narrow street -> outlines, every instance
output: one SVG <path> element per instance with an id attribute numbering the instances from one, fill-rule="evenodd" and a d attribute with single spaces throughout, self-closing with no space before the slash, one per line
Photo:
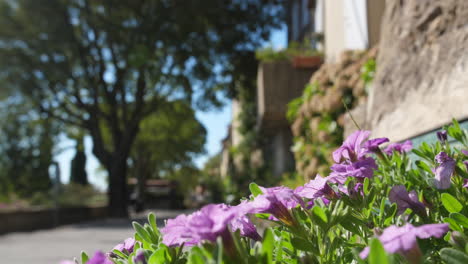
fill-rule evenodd
<path id="1" fill-rule="evenodd" d="M 58 227 L 53 229 L 30 232 L 13 233 L 0 236 L 0 249 L 1 263 L 10 264 L 26 264 L 30 263 L 39 264 L 57 264 L 62 260 L 71 260 L 75 257 L 79 258 L 80 252 L 83 250 L 89 254 L 93 254 L 97 249 L 105 252 L 110 250 L 117 244 L 134 234 L 131 224 L 132 221 L 137 221 L 145 224 L 147 212 L 135 216 L 132 220 L 122 219 L 109 219 L 72 225 Z M 162 210 L 155 210 L 158 221 L 158 226 L 162 226 L 165 219 L 172 218 L 186 211 Z"/>

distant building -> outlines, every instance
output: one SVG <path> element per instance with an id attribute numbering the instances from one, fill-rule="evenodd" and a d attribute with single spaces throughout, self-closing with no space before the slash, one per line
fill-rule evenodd
<path id="1" fill-rule="evenodd" d="M 288 43 L 308 44 L 310 49 L 317 49 L 325 52 L 325 61 L 335 61 L 338 55 L 346 49 L 366 49 L 378 42 L 381 18 L 384 10 L 385 0 L 291 0 L 286 3 L 287 15 L 287 35 Z M 319 68 L 321 62 L 303 67 L 295 67 L 288 61 L 261 63 L 258 70 L 257 83 L 257 130 L 265 140 L 262 149 L 264 162 L 271 168 L 271 173 L 278 178 L 285 172 L 293 171 L 295 167 L 293 154 L 291 150 L 293 142 L 289 123 L 286 119 L 287 104 L 293 99 L 302 95 L 305 86 L 314 72 Z M 229 129 L 229 135 L 223 142 L 224 146 L 221 170 L 223 178 L 227 176 L 229 169 L 236 164 L 229 152 L 229 148 L 240 142 L 241 135 L 237 132 L 237 115 L 242 107 L 235 101 L 232 105 L 233 121 Z"/>

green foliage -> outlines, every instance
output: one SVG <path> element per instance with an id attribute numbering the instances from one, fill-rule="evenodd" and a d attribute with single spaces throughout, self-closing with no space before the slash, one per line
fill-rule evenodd
<path id="1" fill-rule="evenodd" d="M 463 178 L 457 173 L 452 174 L 451 187 L 445 190 L 439 190 L 434 187 L 434 173 L 417 167 L 407 154 L 395 152 L 391 155 L 378 152 L 378 169 L 372 178 L 367 178 L 363 181 L 352 177 L 348 178 L 344 186 L 349 191 L 340 193 L 340 197 L 331 198 L 326 205 L 323 199 L 315 199 L 312 207 L 300 206 L 287 210 L 286 214 L 291 214 L 291 220 L 278 219 L 273 221 L 267 220 L 270 214 L 256 214 L 251 216 L 257 224 L 268 223 L 260 241 L 255 241 L 240 236 L 239 232 L 229 232 L 215 242 L 205 242 L 197 246 L 168 247 L 162 243 L 161 233 L 156 225 L 156 220 L 153 214 L 148 215 L 148 223 L 143 225 L 134 222 L 136 244 L 133 252 L 117 252 L 113 258 L 114 263 L 133 263 L 133 257 L 139 252 L 143 252 L 148 263 L 244 263 L 248 264 L 265 263 L 283 263 L 288 264 L 311 263 L 339 264 L 356 263 L 384 264 L 411 263 L 436 263 L 459 264 L 468 262 L 468 191 L 463 185 Z M 399 226 L 409 223 L 415 226 L 438 223 L 443 223 L 447 218 L 457 225 L 455 230 L 451 224 L 451 230 L 442 238 L 425 238 L 426 234 L 422 233 L 411 250 L 392 254 L 388 252 L 387 242 L 374 237 L 393 224 Z M 389 192 L 395 185 L 404 185 L 407 190 L 416 192 L 418 200 L 425 202 L 424 214 L 417 213 L 408 208 L 400 215 L 396 215 L 397 205 L 389 202 Z M 421 157 L 431 163 L 441 147 L 439 142 L 434 144 L 423 144 L 413 151 L 421 154 Z M 447 144 L 444 149 L 457 161 L 464 160 L 468 157 L 456 154 L 457 149 Z M 254 182 L 249 185 L 254 197 L 262 192 Z M 367 259 L 360 259 L 359 254 L 365 247 L 370 247 Z M 362 185 L 362 193 L 353 194 L 349 193 L 358 183 Z M 405 234 L 401 234 L 395 242 L 401 243 Z M 465 166 L 457 163 L 457 168 L 466 171 Z M 456 134 L 464 132 L 456 128 L 452 131 Z M 232 239 L 232 243 L 225 243 L 227 238 Z M 338 193 L 337 186 L 331 186 Z"/>
<path id="2" fill-rule="evenodd" d="M 369 88 L 375 76 L 376 68 L 376 60 L 373 58 L 371 58 L 365 63 L 361 69 L 361 78 L 364 82 L 366 87 L 366 92 L 369 93 Z"/>
<path id="3" fill-rule="evenodd" d="M 366 95 L 364 88 L 368 89 L 373 79 L 376 68 L 375 58 L 370 58 L 361 68 L 359 72 L 352 72 L 359 68 L 354 65 L 361 64 L 364 56 L 371 57 L 372 52 L 366 53 L 342 53 L 343 61 L 335 65 L 324 64 L 322 69 L 316 72 L 312 78 L 312 82 L 306 85 L 302 95 L 288 103 L 286 117 L 291 124 L 294 137 L 293 151 L 296 159 L 296 168 L 306 181 L 317 174 L 326 175 L 330 172 L 329 168 L 332 163 L 331 154 L 341 143 L 344 131 L 344 117 L 347 111 L 358 105 Z M 360 76 L 365 87 L 360 88 L 360 81 L 350 82 L 356 75 Z"/>
<path id="4" fill-rule="evenodd" d="M 255 55 L 258 60 L 264 62 L 268 62 L 282 60 L 287 60 L 297 56 L 324 56 L 320 51 L 310 48 L 313 46 L 308 43 L 302 43 L 304 44 L 294 42 L 289 44 L 288 48 L 279 50 L 276 50 L 271 47 L 264 48 L 256 51 Z"/>
<path id="5" fill-rule="evenodd" d="M 234 1 L 198 0 L 187 2 L 155 0 L 114 1 L 42 0 L 20 0 L 0 2 L 0 69 L 0 82 L 5 89 L 18 91 L 33 102 L 33 106 L 48 116 L 65 124 L 81 128 L 89 134 L 93 141 L 93 152 L 109 174 L 111 214 L 121 216 L 126 215 L 127 192 L 125 186 L 126 181 L 127 161 L 142 121 L 153 113 L 159 111 L 167 101 L 179 99 L 202 110 L 222 106 L 222 93 L 233 93 L 234 80 L 247 77 L 253 53 L 269 36 L 270 31 L 280 25 L 284 17 L 283 0 L 270 1 L 250 0 Z M 103 139 L 104 126 L 108 128 L 111 144 L 106 144 Z"/>
<path id="6" fill-rule="evenodd" d="M 130 157 L 132 161 L 130 169 L 130 177 L 138 177 L 145 174 L 145 178 L 159 178 L 164 177 L 177 179 L 175 168 L 189 168 L 194 167 L 193 162 L 193 158 L 204 152 L 204 145 L 206 141 L 206 130 L 200 122 L 196 119 L 194 110 L 185 101 L 174 101 L 166 103 L 162 109 L 142 120 L 140 127 L 140 131 L 135 140 Z"/>
<path id="7" fill-rule="evenodd" d="M 53 207 L 57 205 L 61 207 L 72 207 L 95 206 L 102 206 L 106 205 L 107 198 L 105 193 L 97 190 L 91 185 L 86 185 L 70 183 L 65 185 L 61 186 L 57 195 L 54 191 L 44 192 L 38 192 L 34 193 L 28 201 L 31 206 L 47 208 Z M 57 204 L 54 202 L 57 201 Z"/>
<path id="8" fill-rule="evenodd" d="M 21 198 L 28 198 L 36 192 L 47 192 L 52 184 L 49 174 L 49 168 L 53 161 L 53 154 L 58 133 L 59 128 L 56 123 L 47 118 L 43 120 L 37 111 L 31 110 L 31 105 L 29 101 L 21 97 L 17 96 L 0 102 L 0 196 L 0 200 L 8 200 L 8 196 L 14 193 Z"/>

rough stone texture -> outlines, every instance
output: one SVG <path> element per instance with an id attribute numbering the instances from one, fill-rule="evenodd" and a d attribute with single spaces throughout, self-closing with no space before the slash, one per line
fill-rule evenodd
<path id="1" fill-rule="evenodd" d="M 399 141 L 432 130 L 450 122 L 452 118 L 461 119 L 468 118 L 468 0 L 406 0 L 404 1 L 388 1 L 382 26 L 382 32 L 377 63 L 377 73 L 369 99 L 367 113 L 367 121 L 375 136 L 387 136 L 393 141 Z"/>
<path id="2" fill-rule="evenodd" d="M 353 109 L 352 109 L 350 114 L 345 114 L 344 117 L 344 138 L 346 138 L 355 131 L 359 129 L 358 128 L 354 122 L 355 121 L 359 127 L 360 129 L 365 130 L 369 129 L 367 126 L 366 120 L 367 114 L 367 103 L 361 103 Z M 352 120 L 353 117 L 354 121 Z M 351 116 L 350 115 L 352 115 L 352 119 Z"/>

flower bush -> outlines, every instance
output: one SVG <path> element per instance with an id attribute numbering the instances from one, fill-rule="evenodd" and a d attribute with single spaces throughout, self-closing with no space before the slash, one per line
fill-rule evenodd
<path id="1" fill-rule="evenodd" d="M 438 141 L 432 144 L 423 143 L 420 147 L 411 150 L 411 142 L 393 143 L 384 148 L 387 138 L 369 139 L 369 131 L 357 131 L 345 140 L 342 146 L 333 152 L 334 164 L 328 177 L 319 176 L 302 186 L 293 189 L 281 186 L 269 188 L 260 187 L 254 183 L 250 184 L 251 196 L 242 200 L 238 205 L 210 204 L 189 215 L 181 215 L 167 221 L 165 227 L 158 229 L 154 214 L 148 215 L 148 223 L 143 226 L 137 223 L 133 224 L 136 232 L 134 238 L 129 238 L 108 253 L 98 252 L 90 258 L 82 252 L 81 263 L 94 264 L 112 263 L 121 264 L 186 263 L 378 263 L 468 263 L 468 209 L 465 205 L 468 199 L 467 169 L 468 151 L 468 133 L 460 128 L 455 120 L 453 125 L 445 128 L 446 135 L 441 134 Z M 457 142 L 452 147 L 447 139 L 448 135 Z M 418 157 L 416 161 L 410 160 L 410 151 Z"/>

